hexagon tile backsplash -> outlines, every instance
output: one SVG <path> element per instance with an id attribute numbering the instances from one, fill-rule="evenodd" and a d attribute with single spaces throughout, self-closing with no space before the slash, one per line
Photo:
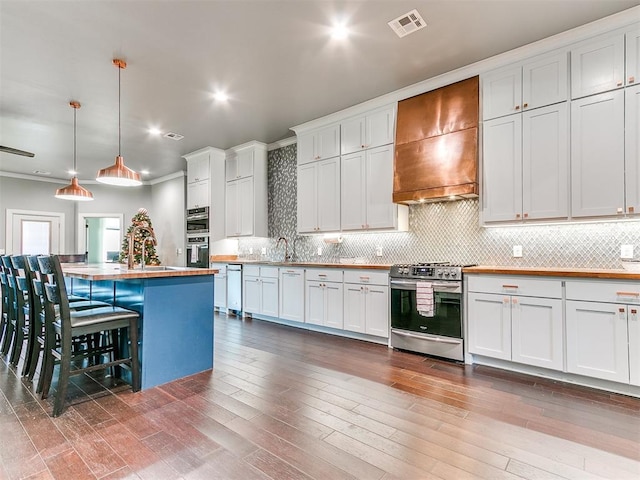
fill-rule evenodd
<path id="1" fill-rule="evenodd" d="M 239 256 L 276 261 L 284 259 L 284 246 L 276 247 L 276 240 L 281 236 L 286 237 L 297 261 L 338 262 L 341 258 L 356 259 L 369 263 L 385 264 L 442 261 L 464 264 L 545 267 L 621 268 L 620 245 L 627 244 L 634 246 L 635 258 L 640 258 L 640 221 L 599 222 L 579 224 L 534 225 L 484 228 L 479 225 L 479 203 L 477 199 L 409 206 L 409 232 L 343 234 L 343 243 L 325 243 L 321 235 L 298 236 L 296 232 L 296 170 L 296 144 L 269 151 L 268 176 L 269 238 L 239 239 Z M 523 258 L 513 258 L 512 253 L 513 245 L 522 245 Z M 267 252 L 264 256 L 258 254 L 264 246 Z M 381 249 L 383 256 L 376 256 L 376 249 Z M 318 257 L 318 249 L 322 249 L 322 255 Z"/>

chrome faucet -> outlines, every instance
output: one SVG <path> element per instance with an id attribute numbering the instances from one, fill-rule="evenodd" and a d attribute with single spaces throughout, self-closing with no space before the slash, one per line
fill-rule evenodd
<path id="1" fill-rule="evenodd" d="M 155 246 L 157 242 L 152 230 L 148 227 L 139 225 L 134 227 L 129 235 L 129 249 L 127 265 L 127 269 L 133 269 L 135 265 L 134 250 L 135 236 L 138 231 L 146 230 L 149 234 L 149 236 L 145 237 L 142 242 L 142 249 L 141 268 L 144 269 L 145 261 L 145 245 L 146 241 L 151 240 Z"/>
<path id="2" fill-rule="evenodd" d="M 285 247 L 285 253 L 284 262 L 288 262 L 291 259 L 288 253 L 288 242 L 286 238 L 284 237 L 279 237 L 276 244 L 276 248 L 279 246 L 280 242 L 280 241 L 284 241 Z"/>

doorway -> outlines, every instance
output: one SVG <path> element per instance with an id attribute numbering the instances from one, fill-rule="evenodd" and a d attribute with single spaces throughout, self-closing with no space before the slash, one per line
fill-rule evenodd
<path id="1" fill-rule="evenodd" d="M 87 253 L 87 263 L 109 263 L 118 262 L 123 236 L 123 215 L 115 213 L 95 214 L 82 213 L 78 215 L 78 251 Z"/>
<path id="2" fill-rule="evenodd" d="M 44 255 L 61 253 L 64 246 L 64 214 L 57 212 L 46 212 L 22 210 L 7 209 L 6 226 L 6 244 L 7 254 L 20 255 L 33 255 L 40 254 Z"/>

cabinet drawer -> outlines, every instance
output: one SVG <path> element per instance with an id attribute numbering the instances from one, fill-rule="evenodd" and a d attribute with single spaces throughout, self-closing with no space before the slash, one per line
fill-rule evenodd
<path id="1" fill-rule="evenodd" d="M 260 266 L 256 265 L 245 265 L 243 268 L 243 274 L 246 276 L 260 276 Z"/>
<path id="2" fill-rule="evenodd" d="M 466 278 L 469 291 L 474 292 L 492 293 L 512 295 L 551 298 L 562 298 L 562 281 L 554 279 L 542 279 L 515 275 L 513 276 L 497 276 L 489 275 L 485 276 L 469 275 Z"/>
<path id="3" fill-rule="evenodd" d="M 299 276 L 303 276 L 304 272 L 304 268 L 294 268 L 280 267 L 280 274 L 282 275 Z"/>
<path id="4" fill-rule="evenodd" d="M 568 280 L 566 283 L 566 298 L 569 300 L 580 300 L 594 302 L 618 303 L 627 304 L 640 304 L 640 282 L 622 282 L 605 280 L 599 281 L 591 281 Z"/>
<path id="5" fill-rule="evenodd" d="M 306 274 L 306 279 L 309 280 L 318 281 L 341 282 L 343 281 L 343 271 L 339 269 L 307 269 Z"/>
<path id="6" fill-rule="evenodd" d="M 381 285 L 389 285 L 388 273 L 384 272 L 375 272 L 364 270 L 345 270 L 344 275 L 344 283 L 359 283 Z"/>
<path id="7" fill-rule="evenodd" d="M 278 267 L 269 267 L 261 266 L 260 269 L 260 275 L 261 277 L 270 278 L 278 278 L 278 275 L 279 271 Z"/>

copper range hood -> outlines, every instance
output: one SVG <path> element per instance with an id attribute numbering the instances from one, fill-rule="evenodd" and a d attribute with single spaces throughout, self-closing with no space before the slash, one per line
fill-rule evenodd
<path id="1" fill-rule="evenodd" d="M 397 203 L 414 203 L 474 197 L 478 197 L 478 134 L 479 112 L 479 76 L 472 78 L 398 102 L 398 107 L 395 148 L 393 201 Z"/>

